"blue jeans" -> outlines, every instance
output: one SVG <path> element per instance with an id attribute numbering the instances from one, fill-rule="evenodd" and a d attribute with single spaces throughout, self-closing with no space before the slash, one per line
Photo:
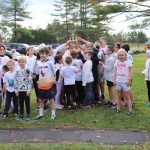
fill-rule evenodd
<path id="1" fill-rule="evenodd" d="M 84 105 L 88 106 L 94 104 L 94 97 L 93 86 L 93 82 L 90 82 L 89 84 L 88 82 L 84 88 L 84 92 L 85 94 L 86 104 Z"/>

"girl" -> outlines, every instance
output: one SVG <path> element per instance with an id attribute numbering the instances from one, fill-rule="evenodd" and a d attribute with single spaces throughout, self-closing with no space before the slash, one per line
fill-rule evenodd
<path id="1" fill-rule="evenodd" d="M 7 64 L 9 71 L 4 74 L 3 83 L 4 83 L 3 87 L 4 85 L 4 91 L 6 91 L 6 99 L 4 111 L 3 115 L 3 119 L 6 119 L 8 116 L 8 112 L 10 107 L 11 101 L 11 99 L 13 99 L 14 111 L 13 109 L 14 115 L 14 117 L 17 117 L 18 115 L 18 99 L 16 95 L 15 96 L 14 85 L 15 67 L 15 61 L 13 60 L 9 60 L 7 63 Z"/>
<path id="2" fill-rule="evenodd" d="M 148 101 L 147 106 L 150 106 L 150 50 L 147 50 L 146 52 L 147 56 L 147 60 L 145 64 L 145 68 L 146 67 L 144 71 L 143 70 L 142 75 L 145 75 L 146 85 L 147 83 L 148 95 Z"/>
<path id="3" fill-rule="evenodd" d="M 60 72 L 62 67 L 63 67 L 63 64 L 62 55 L 57 55 L 55 56 L 56 70 L 57 70 L 56 73 L 56 92 L 55 99 L 56 109 L 62 109 L 63 108 L 63 104 L 62 106 L 60 101 L 62 100 L 61 99 L 61 95 L 63 86 L 63 80 L 60 76 Z"/>
<path id="4" fill-rule="evenodd" d="M 133 73 L 133 66 L 131 62 L 127 60 L 127 53 L 124 51 L 126 50 L 120 49 L 117 54 L 117 60 L 115 64 L 114 79 L 114 83 L 116 86 L 118 98 L 117 103 L 117 113 L 121 112 L 120 111 L 120 104 L 122 96 L 123 93 L 124 100 L 128 103 L 127 104 L 129 109 L 128 114 L 129 115 L 133 114 L 132 113 L 132 104 L 130 96 L 130 91 L 131 89 L 130 84 L 131 86 L 131 81 Z"/>

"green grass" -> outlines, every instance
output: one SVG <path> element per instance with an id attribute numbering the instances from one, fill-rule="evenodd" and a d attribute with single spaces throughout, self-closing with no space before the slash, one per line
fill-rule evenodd
<path id="1" fill-rule="evenodd" d="M 147 99 L 147 91 L 145 82 L 144 77 L 141 76 L 140 73 L 144 68 L 144 66 L 146 58 L 145 54 L 141 54 L 139 55 L 135 55 L 134 58 L 134 73 L 133 86 L 132 86 L 134 98 L 137 106 L 137 108 L 132 112 L 135 113 L 131 116 L 126 115 L 127 111 L 127 107 L 122 107 L 122 111 L 120 114 L 116 114 L 114 109 L 104 108 L 106 107 L 99 107 L 94 109 L 86 110 L 79 109 L 77 110 L 61 110 L 57 111 L 57 119 L 55 120 L 50 120 L 50 112 L 46 111 L 44 115 L 46 119 L 42 121 L 28 121 L 30 122 L 24 121 L 16 121 L 10 114 L 8 119 L 4 120 L 0 119 L 0 127 L 22 127 L 43 126 L 47 126 L 51 125 L 60 126 L 83 127 L 100 128 L 110 128 L 119 129 L 117 128 L 125 129 L 123 128 L 130 129 L 149 129 L 150 127 L 150 107 L 146 107 Z M 35 117 L 38 113 L 35 96 L 33 91 L 31 98 L 31 117 Z"/>
<path id="2" fill-rule="evenodd" d="M 42 150 L 40 149 L 49 150 L 149 150 L 150 148 L 150 143 L 146 143 L 146 144 L 139 146 L 131 145 L 127 145 L 111 146 L 101 145 L 90 143 L 70 143 L 66 142 L 68 143 L 54 144 L 1 144 L 0 147 L 1 150 L 15 150 L 13 149 L 18 150 Z"/>
<path id="3" fill-rule="evenodd" d="M 137 51 L 135 50 L 141 51 L 145 50 L 145 44 L 130 44 L 130 47 L 131 51 Z"/>

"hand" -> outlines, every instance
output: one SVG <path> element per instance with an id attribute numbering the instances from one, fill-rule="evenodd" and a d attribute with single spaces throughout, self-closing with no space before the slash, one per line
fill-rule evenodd
<path id="1" fill-rule="evenodd" d="M 99 61 L 99 64 L 103 65 L 104 63 L 101 61 Z"/>
<path id="2" fill-rule="evenodd" d="M 67 45 L 71 43 L 71 40 L 68 40 L 66 44 L 67 44 Z"/>
<path id="3" fill-rule="evenodd" d="M 126 86 L 130 86 L 131 84 L 131 80 L 128 80 L 126 84 L 128 85 Z"/>
<path id="4" fill-rule="evenodd" d="M 142 74 L 140 75 L 145 76 L 145 73 L 143 72 L 140 73 Z"/>
<path id="5" fill-rule="evenodd" d="M 33 80 L 36 79 L 36 75 L 32 75 L 32 78 Z"/>
<path id="6" fill-rule="evenodd" d="M 15 92 L 16 96 L 18 97 L 19 96 L 19 92 Z"/>
<path id="7" fill-rule="evenodd" d="M 116 86 L 116 81 L 115 82 L 114 80 L 113 85 Z"/>
<path id="8" fill-rule="evenodd" d="M 27 92 L 26 95 L 26 96 L 30 96 L 31 93 Z"/>

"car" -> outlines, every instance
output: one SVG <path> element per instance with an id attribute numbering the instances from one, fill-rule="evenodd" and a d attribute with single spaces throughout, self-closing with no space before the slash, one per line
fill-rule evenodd
<path id="1" fill-rule="evenodd" d="M 10 43 L 7 48 L 8 51 L 11 51 L 11 49 L 17 49 L 15 50 L 21 54 L 24 54 L 25 55 L 27 50 L 29 46 L 28 44 L 22 43 Z"/>
<path id="2" fill-rule="evenodd" d="M 60 44 L 51 44 L 51 45 L 53 49 L 57 48 Z"/>

